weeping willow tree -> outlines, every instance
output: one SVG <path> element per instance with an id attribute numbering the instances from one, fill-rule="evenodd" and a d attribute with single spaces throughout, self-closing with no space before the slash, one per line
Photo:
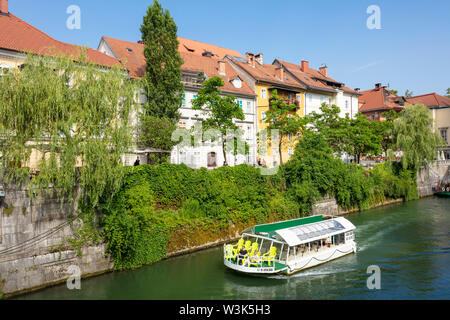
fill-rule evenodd
<path id="1" fill-rule="evenodd" d="M 51 58 L 28 54 L 23 68 L 9 72 L 0 78 L 0 150 L 3 184 L 26 184 L 33 192 L 38 193 L 49 189 L 56 190 L 61 201 L 72 201 L 79 196 L 81 205 L 88 208 L 94 208 L 102 195 L 113 196 L 120 185 L 123 175 L 121 156 L 128 151 L 132 141 L 130 115 L 135 105 L 136 84 L 128 80 L 125 72 L 118 67 L 105 69 L 88 62 L 83 50 L 75 63 L 73 58 L 57 54 Z"/>
<path id="2" fill-rule="evenodd" d="M 401 161 L 404 169 L 409 169 L 416 170 L 422 166 L 437 159 L 437 147 L 442 145 L 442 139 L 433 129 L 433 120 L 427 107 L 421 104 L 416 105 L 408 105 L 401 112 L 398 118 L 393 121 L 393 141 L 395 146 L 402 151 L 402 156 Z"/>

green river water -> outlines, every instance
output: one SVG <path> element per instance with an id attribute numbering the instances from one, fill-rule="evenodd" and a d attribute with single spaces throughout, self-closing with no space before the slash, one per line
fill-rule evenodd
<path id="1" fill-rule="evenodd" d="M 450 198 L 440 198 L 432 197 L 400 204 L 396 204 L 346 216 L 356 227 L 355 238 L 360 248 L 358 252 L 290 276 L 274 276 L 266 278 L 246 276 L 227 269 L 222 263 L 222 247 L 214 248 L 183 256 L 172 258 L 137 270 L 110 273 L 88 279 L 81 279 L 81 290 L 68 290 L 65 284 L 16 297 L 16 299 L 181 299 L 195 300 L 200 299 L 231 299 L 235 300 L 258 299 L 450 299 Z M 378 265 L 381 271 L 381 289 L 369 290 L 366 285 L 368 276 L 367 267 L 371 265 Z"/>

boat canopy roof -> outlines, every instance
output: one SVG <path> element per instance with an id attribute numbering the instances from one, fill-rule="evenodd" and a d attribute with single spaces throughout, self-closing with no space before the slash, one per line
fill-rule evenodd
<path id="1" fill-rule="evenodd" d="M 298 226 L 312 223 L 322 221 L 324 216 L 320 215 L 317 215 L 309 217 L 290 220 L 286 221 L 271 223 L 267 224 L 257 225 L 251 228 L 245 230 L 246 233 L 264 234 L 268 235 L 275 234 L 275 231 L 279 230 Z"/>
<path id="2" fill-rule="evenodd" d="M 346 219 L 342 217 L 331 219 L 323 221 L 296 226 L 275 231 L 277 235 L 283 239 L 290 246 L 295 246 L 313 241 L 322 239 L 338 234 L 354 230 L 355 226 L 351 222 Z"/>

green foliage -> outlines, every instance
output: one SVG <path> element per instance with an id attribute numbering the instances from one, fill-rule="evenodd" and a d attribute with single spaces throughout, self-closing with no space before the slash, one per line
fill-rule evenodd
<path id="1" fill-rule="evenodd" d="M 204 169 L 195 170 L 183 165 L 162 164 L 157 166 L 144 165 L 129 168 L 121 191 L 110 201 L 106 201 L 99 207 L 101 226 L 108 245 L 108 250 L 117 268 L 131 268 L 157 261 L 165 257 L 167 245 L 171 235 L 177 232 L 199 232 L 205 227 L 209 233 L 213 230 L 226 232 L 231 223 L 266 223 L 270 218 L 285 219 L 297 217 L 299 213 L 299 206 L 291 199 L 284 198 L 282 178 L 269 178 L 260 174 L 260 169 L 245 165 L 233 167 L 222 167 L 212 171 Z"/>
<path id="2" fill-rule="evenodd" d="M 169 236 L 167 228 L 164 224 L 159 223 L 153 218 L 153 207 L 142 207 L 133 212 L 127 211 L 114 211 L 105 218 L 104 236 L 108 244 L 108 250 L 115 264 L 115 269 L 121 269 L 132 268 L 162 260 L 166 255 L 166 247 L 169 240 Z"/>
<path id="3" fill-rule="evenodd" d="M 347 134 L 346 145 L 344 150 L 350 154 L 355 156 L 357 163 L 360 163 L 360 155 L 378 155 L 381 151 L 381 142 L 383 137 L 375 130 L 372 124 L 373 122 L 368 120 L 365 116 L 359 113 L 353 119 L 346 118 L 344 121 L 348 124 L 343 126 L 345 129 Z"/>
<path id="4" fill-rule="evenodd" d="M 297 146 L 293 159 L 282 168 L 282 174 L 287 184 L 287 196 L 292 198 L 299 204 L 302 215 L 308 214 L 315 202 L 325 195 L 333 196 L 336 200 L 338 205 L 344 208 L 355 208 L 364 209 L 373 204 L 381 202 L 386 198 L 402 198 L 409 200 L 417 197 L 417 192 L 414 171 L 400 169 L 398 165 L 389 163 L 377 166 L 371 171 L 364 171 L 361 166 L 354 164 L 346 164 L 334 156 L 331 148 L 321 133 L 306 132 L 304 137 Z"/>
<path id="5" fill-rule="evenodd" d="M 402 198 L 406 201 L 410 200 L 417 199 L 418 195 L 416 181 L 416 175 L 414 171 L 403 169 L 401 165 L 395 162 L 391 163 L 385 163 L 376 165 L 371 172 L 371 183 L 374 188 L 388 198 L 395 199 Z"/>
<path id="6" fill-rule="evenodd" d="M 413 96 L 414 95 L 412 91 L 409 91 L 408 88 L 405 92 L 404 96 L 405 98 L 409 98 Z"/>
<path id="7" fill-rule="evenodd" d="M 153 5 L 149 6 L 140 29 L 142 34 L 142 39 L 144 43 L 144 53 L 147 63 L 145 71 L 145 76 L 142 82 L 147 101 L 144 107 L 143 116 L 153 116 L 159 118 L 168 118 L 172 120 L 174 124 L 180 119 L 179 109 L 181 106 L 184 89 L 182 80 L 181 66 L 183 62 L 178 50 L 177 27 L 168 10 L 162 8 L 159 2 L 155 0 Z"/>
<path id="8" fill-rule="evenodd" d="M 55 54 L 53 58 L 28 55 L 23 69 L 10 72 L 0 78 L 0 134 L 3 140 L 0 145 L 1 163 L 5 183 L 29 183 L 29 172 L 28 167 L 32 166 L 32 152 L 37 159 L 37 163 L 34 169 L 40 173 L 31 182 L 32 190 L 43 192 L 49 187 L 54 187 L 61 199 L 73 200 L 78 196 L 76 186 L 81 186 L 81 201 L 92 208 L 96 205 L 101 194 L 106 192 L 112 195 L 121 185 L 122 172 L 121 157 L 129 148 L 132 142 L 131 127 L 129 123 L 130 114 L 135 105 L 134 94 L 138 91 L 134 83 L 128 81 L 127 76 L 121 69 L 114 67 L 105 72 L 100 67 L 87 62 L 83 51 L 75 64 L 73 58 Z"/>
<path id="9" fill-rule="evenodd" d="M 381 144 L 385 128 L 368 120 L 366 117 L 359 113 L 351 119 L 347 113 L 345 118 L 340 117 L 340 109 L 336 105 L 328 106 L 324 104 L 320 108 L 321 112 L 319 114 L 314 112 L 310 115 L 306 117 L 307 121 L 314 126 L 310 130 L 316 130 L 321 133 L 334 152 L 345 152 L 354 156 L 358 163 L 360 162 L 360 156 L 369 154 L 376 155 L 380 153 Z"/>
<path id="10" fill-rule="evenodd" d="M 421 104 L 416 105 L 408 105 L 401 111 L 399 117 L 394 121 L 393 134 L 393 139 L 395 146 L 403 152 L 401 160 L 404 169 L 411 169 L 415 171 L 422 166 L 437 159 L 437 146 L 445 144 L 439 134 L 433 131 L 433 121 L 428 108 Z"/>
<path id="11" fill-rule="evenodd" d="M 147 115 L 141 115 L 141 123 L 140 134 L 138 140 L 138 144 L 143 147 L 149 147 L 158 149 L 166 151 L 171 151 L 176 142 L 172 141 L 172 134 L 177 128 L 172 119 L 166 118 L 160 118 L 153 116 Z M 162 155 L 156 155 L 163 157 L 166 161 L 169 155 L 167 154 Z"/>
<path id="12" fill-rule="evenodd" d="M 313 125 L 315 130 L 321 133 L 326 141 L 334 152 L 340 152 L 345 151 L 348 138 L 348 134 L 347 130 L 348 120 L 340 117 L 340 108 L 335 105 L 327 106 L 324 102 L 320 108 L 320 113 L 313 112 L 306 116 L 307 122 Z"/>
<path id="13" fill-rule="evenodd" d="M 393 124 L 395 119 L 397 119 L 399 115 L 395 110 L 390 110 L 382 113 L 386 120 L 384 121 L 371 121 L 372 129 L 377 136 L 381 138 L 381 150 L 387 154 L 390 149 L 394 148 L 392 137 L 394 125 Z"/>

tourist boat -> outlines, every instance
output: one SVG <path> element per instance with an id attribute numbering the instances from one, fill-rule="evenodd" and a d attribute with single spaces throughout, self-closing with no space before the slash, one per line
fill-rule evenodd
<path id="1" fill-rule="evenodd" d="M 357 251 L 357 247 L 354 237 L 355 226 L 342 216 L 325 220 L 323 215 L 317 215 L 309 217 L 280 222 L 261 225 L 257 225 L 242 232 L 241 237 L 236 244 L 224 244 L 224 263 L 226 267 L 241 272 L 254 275 L 287 274 L 287 275 L 327 262 Z M 245 255 L 243 248 L 247 251 Z"/>

